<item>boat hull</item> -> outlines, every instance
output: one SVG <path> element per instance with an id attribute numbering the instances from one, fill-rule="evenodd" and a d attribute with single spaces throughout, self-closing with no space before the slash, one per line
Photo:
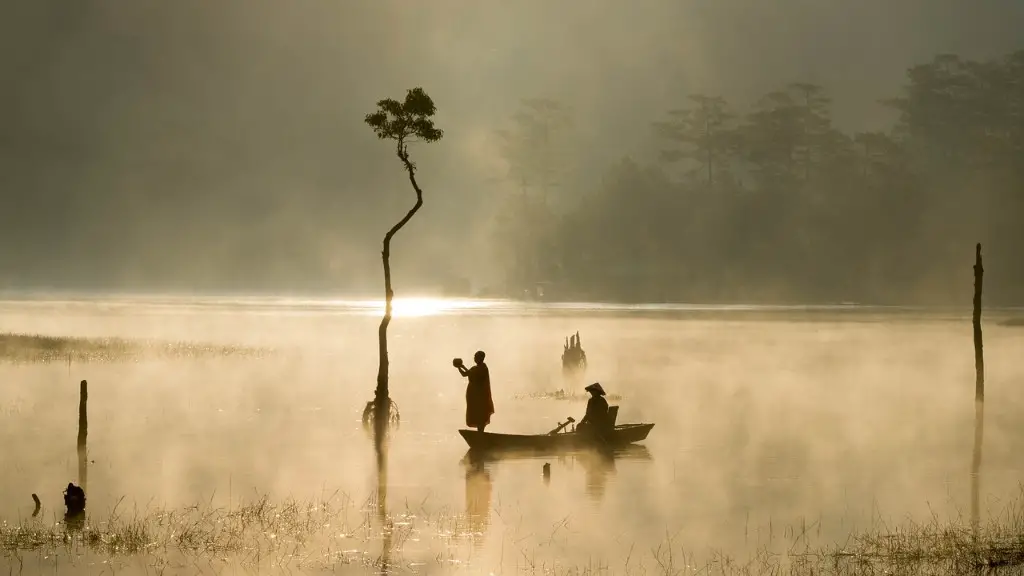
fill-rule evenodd
<path id="1" fill-rule="evenodd" d="M 497 449 L 516 450 L 536 450 L 543 451 L 594 447 L 598 448 L 624 446 L 645 440 L 653 427 L 653 422 L 644 424 L 627 424 L 615 426 L 614 430 L 605 438 L 599 438 L 589 434 L 578 432 L 571 432 L 555 434 L 529 435 L 502 434 L 460 429 L 459 432 L 472 450 L 493 450 Z"/>

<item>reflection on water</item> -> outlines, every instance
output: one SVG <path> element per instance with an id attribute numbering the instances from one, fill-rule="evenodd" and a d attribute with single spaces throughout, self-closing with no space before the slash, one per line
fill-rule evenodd
<path id="1" fill-rule="evenodd" d="M 640 443 L 615 448 L 548 451 L 510 449 L 481 451 L 469 450 L 461 461 L 466 467 L 467 515 L 470 507 L 472 489 L 475 502 L 484 497 L 490 503 L 491 485 L 490 470 L 495 469 L 502 462 L 515 461 L 535 463 L 546 485 L 550 482 L 550 475 L 573 469 L 577 464 L 583 469 L 585 478 L 583 491 L 592 501 L 600 501 L 603 497 L 610 477 L 616 474 L 616 460 L 640 462 L 649 462 L 653 460 L 648 448 Z M 554 461 L 557 466 L 550 466 Z"/>
<path id="2" fill-rule="evenodd" d="M 475 455 L 467 454 L 463 461 L 465 468 L 465 495 L 466 515 L 474 546 L 478 548 L 482 546 L 489 524 L 492 494 L 492 485 L 491 476 L 485 465 L 485 460 Z"/>
<path id="3" fill-rule="evenodd" d="M 387 420 L 383 420 L 372 425 L 374 451 L 376 466 L 376 503 L 375 510 L 377 514 L 377 520 L 383 537 L 379 565 L 380 570 L 384 574 L 390 573 L 391 565 L 391 551 L 394 526 L 388 515 L 387 501 L 388 483 L 388 470 L 387 466 L 388 454 L 388 431 Z"/>

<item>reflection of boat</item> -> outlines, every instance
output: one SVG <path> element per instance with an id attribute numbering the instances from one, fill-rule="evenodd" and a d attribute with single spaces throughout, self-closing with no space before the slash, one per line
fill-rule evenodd
<path id="1" fill-rule="evenodd" d="M 543 459 L 555 452 L 559 458 L 570 456 L 595 457 L 603 461 L 620 459 L 625 460 L 648 461 L 653 459 L 647 447 L 642 445 L 634 444 L 628 444 L 613 448 L 583 447 L 573 449 L 559 449 L 549 450 L 526 448 L 511 448 L 480 450 L 471 448 L 464 456 L 463 463 L 480 467 L 483 463 L 510 460 L 524 460 Z"/>
<path id="2" fill-rule="evenodd" d="M 603 498 L 609 478 L 616 473 L 616 461 L 651 461 L 652 457 L 646 446 L 635 444 L 629 444 L 613 448 L 586 448 L 550 451 L 531 449 L 517 449 L 513 448 L 484 450 L 469 449 L 461 462 L 470 469 L 479 471 L 488 469 L 492 463 L 517 460 L 545 462 L 544 483 L 549 483 L 550 462 L 546 462 L 553 456 L 555 461 L 563 463 L 578 463 L 583 467 L 586 476 L 585 489 L 591 500 L 598 501 Z M 474 518 L 469 508 L 470 500 L 470 474 L 467 472 L 467 514 Z M 477 494 L 483 494 L 485 483 L 481 477 L 477 484 Z M 489 476 L 486 476 L 486 499 L 490 496 Z"/>
<path id="3" fill-rule="evenodd" d="M 600 438 L 590 434 L 578 431 L 530 435 L 503 434 L 464 429 L 459 430 L 460 435 L 464 438 L 471 449 L 478 450 L 512 449 L 557 450 L 592 447 L 596 448 L 607 447 L 620 447 L 645 440 L 653 427 L 653 423 L 617 425 L 607 437 Z"/>

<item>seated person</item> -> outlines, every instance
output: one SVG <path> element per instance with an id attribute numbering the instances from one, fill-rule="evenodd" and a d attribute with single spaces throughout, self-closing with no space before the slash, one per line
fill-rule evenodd
<path id="1" fill-rule="evenodd" d="M 584 389 L 591 393 L 591 397 L 588 401 L 587 405 L 586 414 L 577 426 L 577 431 L 595 431 L 602 435 L 611 430 L 611 424 L 609 416 L 609 406 L 607 400 L 604 398 L 605 392 L 599 383 L 593 383 Z"/>

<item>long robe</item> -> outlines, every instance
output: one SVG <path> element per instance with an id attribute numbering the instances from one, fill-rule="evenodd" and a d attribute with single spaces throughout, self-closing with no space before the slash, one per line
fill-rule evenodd
<path id="1" fill-rule="evenodd" d="M 488 368 L 484 362 L 470 368 L 468 372 L 468 383 L 466 391 L 466 424 L 470 429 L 488 425 L 490 421 L 490 416 L 495 412 L 491 392 Z"/>

